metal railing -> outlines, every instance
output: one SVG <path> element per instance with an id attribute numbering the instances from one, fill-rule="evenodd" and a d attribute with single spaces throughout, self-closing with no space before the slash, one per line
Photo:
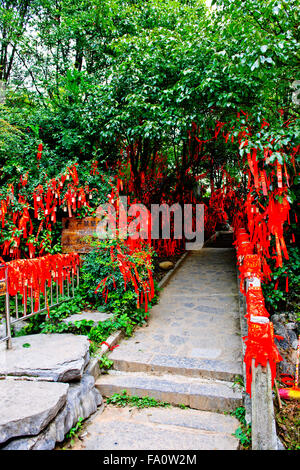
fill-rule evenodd
<path id="1" fill-rule="evenodd" d="M 8 288 L 8 268 L 4 265 L 0 265 L 0 283 L 2 294 L 5 298 L 5 316 L 6 332 L 5 336 L 0 338 L 0 342 L 6 341 L 7 349 L 12 349 L 12 326 L 18 322 L 23 321 L 35 315 L 45 312 L 67 300 L 75 297 L 75 281 L 78 288 L 79 284 L 79 266 L 63 266 L 60 278 L 52 279 L 51 277 L 50 286 L 46 280 L 42 290 L 35 295 L 32 287 L 24 287 L 23 295 L 17 294 L 13 296 L 14 300 L 13 305 L 13 309 L 11 303 L 12 296 L 9 295 Z M 44 299 L 41 298 L 41 291 L 45 292 Z M 38 306 L 36 309 L 36 299 L 38 302 Z M 28 301 L 23 300 L 28 298 Z"/>

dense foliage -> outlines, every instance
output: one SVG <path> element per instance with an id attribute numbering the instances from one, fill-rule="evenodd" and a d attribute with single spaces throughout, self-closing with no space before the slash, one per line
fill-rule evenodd
<path id="1" fill-rule="evenodd" d="M 112 202 L 117 207 L 122 194 L 148 206 L 152 203 L 205 203 L 205 237 L 209 236 L 228 222 L 237 229 L 243 227 L 248 231 L 246 246 L 262 261 L 264 299 L 269 313 L 293 312 L 286 317 L 300 321 L 299 305 L 300 253 L 297 244 L 299 237 L 299 102 L 299 9 L 296 0 L 0 0 L 0 262 L 61 252 L 60 241 L 63 217 L 94 215 L 100 203 Z M 174 240 L 131 243 L 117 238 L 94 242 L 81 267 L 81 281 L 74 298 L 52 309 L 48 319 L 42 314 L 32 316 L 18 335 L 37 333 L 64 333 L 85 334 L 89 339 L 92 354 L 115 331 L 121 329 L 129 337 L 137 324 L 147 321 L 149 307 L 156 301 L 153 277 L 154 255 L 178 255 L 184 248 L 185 240 Z M 288 419 L 297 424 L 298 415 L 292 405 L 277 413 L 279 432 L 288 448 L 299 448 L 294 424 L 287 430 Z M 249 372 L 253 357 L 269 357 L 275 375 L 275 360 L 266 355 L 266 341 L 272 330 L 261 325 L 256 331 L 262 332 L 252 352 L 249 331 L 245 356 Z M 69 315 L 93 308 L 113 312 L 113 317 L 96 325 L 91 321 L 68 322 Z M 121 395 L 115 395 L 107 402 L 120 406 L 167 406 L 150 398 L 129 397 L 124 390 Z M 242 423 L 236 434 L 245 449 L 251 445 L 251 428 L 246 425 L 244 408 L 237 408 L 235 415 Z M 103 355 L 100 366 L 107 369 L 113 365 L 111 360 Z M 0 316 L 4 311 L 5 297 L 0 295 Z M 74 436 L 81 425 L 80 420 L 69 434 Z M 15 314 L 14 298 L 10 300 L 11 313 Z"/>
<path id="2" fill-rule="evenodd" d="M 297 145 L 299 105 L 296 80 L 299 61 L 299 17 L 296 0 L 213 0 L 211 9 L 201 0 L 106 0 L 100 2 L 96 0 L 2 0 L 0 11 L 0 94 L 0 165 L 1 199 L 10 198 L 10 213 L 1 229 L 1 245 L 15 244 L 14 235 L 22 235 L 18 224 L 25 206 L 33 217 L 33 191 L 40 185 L 46 186 L 52 178 L 58 179 L 77 163 L 79 186 L 98 189 L 89 204 L 77 212 L 78 217 L 91 212 L 100 202 L 105 201 L 110 190 L 109 177 L 114 175 L 119 161 L 131 161 L 127 178 L 134 181 L 133 191 L 141 198 L 142 179 L 148 174 L 156 183 L 151 194 L 161 201 L 167 195 L 174 200 L 188 190 L 202 200 L 223 184 L 224 171 L 239 184 L 241 198 L 248 191 L 244 170 L 248 165 L 245 151 L 238 138 L 239 133 L 251 128 L 250 146 L 261 149 L 261 166 L 264 147 L 273 148 L 269 163 L 286 164 L 291 177 L 287 196 L 291 205 L 291 223 L 296 225 L 294 215 L 299 194 L 299 153 L 292 163 L 290 150 Z M 60 251 L 59 239 L 61 218 L 65 215 L 63 205 L 58 208 L 56 224 L 45 225 L 39 232 L 40 220 L 33 220 L 32 243 L 45 252 Z M 285 298 L 285 278 L 288 270 L 290 287 L 297 284 L 293 260 L 298 257 L 292 241 L 290 262 L 275 271 L 268 292 L 271 307 L 288 304 L 277 301 Z M 164 168 L 162 180 L 152 178 L 160 164 Z M 214 138 L 217 123 L 224 123 L 218 139 Z M 37 150 L 40 143 L 44 145 L 41 159 L 37 161 Z M 266 200 L 256 194 L 257 203 L 265 206 Z M 298 228 L 292 227 L 293 236 L 297 240 Z M 29 256 L 25 244 L 21 256 Z M 104 278 L 108 268 L 102 265 Z M 278 280 L 277 291 L 271 288 Z M 261 129 L 265 119 L 269 125 Z M 200 182 L 194 178 L 204 174 Z"/>
<path id="3" fill-rule="evenodd" d="M 94 248 L 85 258 L 82 268 L 83 289 L 85 289 L 89 300 L 94 304 L 118 315 L 125 314 L 129 317 L 136 323 L 143 323 L 147 317 L 147 308 L 140 308 L 143 304 L 146 297 L 146 305 L 148 305 L 147 297 L 149 300 L 149 304 L 156 299 L 150 296 L 150 284 L 153 268 L 152 262 L 153 252 L 145 242 L 142 247 L 137 247 L 133 249 L 127 246 L 124 240 L 114 239 L 109 240 L 98 240 L 93 244 Z M 121 262 L 124 265 L 120 268 Z"/>

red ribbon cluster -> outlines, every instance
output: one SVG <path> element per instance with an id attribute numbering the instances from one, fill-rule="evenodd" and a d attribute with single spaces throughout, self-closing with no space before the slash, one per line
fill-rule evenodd
<path id="1" fill-rule="evenodd" d="M 67 168 L 66 172 L 58 177 L 46 181 L 45 185 L 39 184 L 32 193 L 34 212 L 31 211 L 31 201 L 21 194 L 17 195 L 17 190 L 13 185 L 9 185 L 5 194 L 0 193 L 0 220 L 2 229 L 10 229 L 11 234 L 10 238 L 7 237 L 1 247 L 3 256 L 7 256 L 17 258 L 21 258 L 21 241 L 25 239 L 28 249 L 29 257 L 32 258 L 36 255 L 37 248 L 40 255 L 44 253 L 46 243 L 51 242 L 51 235 L 52 227 L 56 222 L 56 217 L 58 209 L 62 207 L 64 211 L 68 211 L 69 218 L 83 206 L 89 206 L 88 199 L 91 199 L 92 193 L 96 189 L 91 189 L 87 186 L 84 187 L 80 186 L 76 167 L 77 163 L 72 166 Z M 19 187 L 27 186 L 28 178 L 28 172 L 23 179 L 21 176 Z M 41 220 L 36 234 L 34 234 L 33 219 Z M 39 242 L 39 235 L 44 231 L 45 234 Z"/>
<path id="2" fill-rule="evenodd" d="M 137 308 L 140 308 L 144 303 L 144 307 L 146 314 L 148 311 L 148 303 L 154 298 L 154 285 L 152 273 L 150 268 L 151 264 L 151 254 L 143 249 L 143 247 L 134 239 L 134 248 L 132 245 L 133 240 L 128 240 L 124 245 L 127 249 L 123 251 L 121 244 L 117 242 L 116 246 L 112 246 L 111 249 L 110 254 L 112 262 L 117 265 L 123 277 L 124 283 L 124 290 L 126 290 L 128 284 L 132 283 L 137 297 Z M 116 287 L 114 276 L 112 274 L 101 280 L 95 290 L 96 293 L 101 287 L 102 291 L 102 295 L 107 303 L 107 301 L 109 290 L 107 287 L 107 282 L 111 277 L 114 287 Z M 147 278 L 143 279 L 139 274 L 136 263 L 129 260 L 136 257 L 142 257 L 144 266 L 146 266 Z"/>
<path id="3" fill-rule="evenodd" d="M 259 255 L 251 253 L 251 249 L 249 249 L 250 253 L 248 253 L 245 247 L 249 239 L 246 230 L 240 227 L 235 234 L 236 238 L 235 243 L 238 255 L 238 263 L 241 276 L 242 293 L 244 290 L 243 284 L 246 278 L 249 284 L 246 296 L 247 304 L 247 312 L 245 316 L 248 324 L 248 336 L 243 338 L 246 345 L 246 350 L 244 360 L 246 367 L 246 392 L 251 395 L 252 371 L 252 364 L 254 358 L 256 368 L 258 364 L 266 367 L 269 361 L 273 385 L 276 374 L 276 363 L 282 360 L 274 341 L 274 336 L 273 325 L 269 320 L 269 314 L 265 307 L 265 303 L 260 283 L 263 276 L 261 269 L 261 259 Z M 283 339 L 277 335 L 276 338 Z"/>
<path id="4" fill-rule="evenodd" d="M 50 285 L 51 280 L 59 285 L 61 294 L 64 281 L 71 282 L 71 273 L 76 274 L 75 270 L 79 263 L 79 255 L 76 253 L 70 253 L 64 254 L 47 255 L 43 257 L 31 259 L 21 259 L 11 261 L 5 264 L 7 271 L 7 278 L 8 280 L 7 287 L 9 295 L 13 296 L 19 294 L 22 296 L 22 303 L 26 306 L 28 297 L 32 297 L 35 301 L 34 308 L 34 312 L 38 309 L 40 293 L 46 297 L 46 287 Z"/>
<path id="5" fill-rule="evenodd" d="M 140 308 L 144 303 L 144 307 L 146 314 L 148 311 L 148 303 L 154 298 L 154 284 L 152 272 L 151 240 L 145 240 L 142 238 L 135 238 L 129 237 L 121 241 L 118 237 L 119 233 L 116 233 L 116 245 L 110 246 L 110 255 L 112 263 L 119 269 L 123 277 L 124 283 L 124 289 L 126 290 L 128 284 L 132 282 L 137 298 L 137 308 Z M 116 214 L 116 227 L 118 225 L 120 214 L 120 201 L 119 192 L 122 186 L 122 181 L 118 179 L 116 187 L 111 183 L 111 192 L 109 199 L 110 204 L 114 205 Z M 96 293 L 101 287 L 103 298 L 107 301 L 109 290 L 107 286 L 107 280 L 112 279 L 114 289 L 116 286 L 114 276 L 112 274 L 101 280 L 95 290 Z M 139 273 L 135 259 L 146 268 L 147 276 L 142 277 Z M 109 213 L 108 218 L 115 217 Z"/>

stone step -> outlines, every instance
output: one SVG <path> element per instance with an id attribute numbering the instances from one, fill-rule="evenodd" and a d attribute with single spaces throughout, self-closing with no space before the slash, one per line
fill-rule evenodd
<path id="1" fill-rule="evenodd" d="M 125 355 L 121 347 L 115 349 L 109 357 L 114 361 L 113 369 L 125 372 L 144 372 L 151 373 L 155 375 L 166 374 L 170 374 L 181 375 L 189 377 L 198 377 L 203 378 L 229 381 L 233 381 L 237 376 L 242 374 L 242 363 L 239 361 L 226 361 L 191 357 L 144 353 L 140 352 L 137 354 L 133 351 L 127 350 Z"/>
<path id="2" fill-rule="evenodd" d="M 159 376 L 152 376 L 147 374 L 137 373 L 123 373 L 111 371 L 109 375 L 102 375 L 96 382 L 96 387 L 104 397 L 108 397 L 116 393 L 120 393 L 125 389 L 129 395 L 147 396 L 176 405 L 182 404 L 194 409 L 210 411 L 231 411 L 242 404 L 242 395 L 238 390 L 234 388 L 232 383 L 221 381 L 214 381 L 176 376 L 169 375 Z"/>
<path id="3" fill-rule="evenodd" d="M 0 381 L 0 444 L 3 440 L 4 444 L 0 450 L 51 450 L 55 448 L 56 442 L 62 442 L 69 431 L 78 422 L 79 418 L 85 419 L 97 411 L 97 407 L 102 403 L 102 397 L 94 387 L 95 382 L 93 377 L 85 373 L 80 381 L 75 381 L 69 384 L 44 381 L 34 378 L 11 378 Z"/>
<path id="4" fill-rule="evenodd" d="M 12 349 L 7 350 L 4 342 L 0 344 L 0 376 L 21 376 L 45 378 L 52 381 L 65 382 L 81 379 L 85 368 L 89 362 L 89 342 L 87 337 L 82 335 L 64 334 L 53 333 L 55 334 L 37 334 L 17 337 L 13 338 L 12 345 Z"/>
<path id="5" fill-rule="evenodd" d="M 87 428 L 88 434 L 82 441 L 76 440 L 74 450 L 129 450 L 196 450 L 237 450 L 239 445 L 238 440 L 232 435 L 239 426 L 239 422 L 233 417 L 215 413 L 195 410 L 174 408 L 162 408 L 134 409 L 129 407 L 121 408 L 107 406 L 102 414 L 98 413 Z"/>
<path id="6" fill-rule="evenodd" d="M 29 381 L 19 381 L 10 379 L 0 380 L 0 444 L 17 437 L 24 436 L 30 436 L 39 434 L 57 414 L 66 402 L 69 385 L 64 383 Z"/>

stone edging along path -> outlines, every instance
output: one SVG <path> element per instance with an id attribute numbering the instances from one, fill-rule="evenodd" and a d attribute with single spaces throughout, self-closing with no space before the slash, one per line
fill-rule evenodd
<path id="1" fill-rule="evenodd" d="M 99 361 L 103 355 L 107 354 L 112 349 L 109 349 L 118 344 L 123 337 L 123 333 L 120 329 L 108 337 L 105 342 L 106 344 L 102 344 L 96 356 L 91 358 L 88 368 L 89 373 L 94 376 L 95 380 L 101 375 L 101 369 L 100 371 Z"/>
<path id="2" fill-rule="evenodd" d="M 189 253 L 188 251 L 184 253 L 183 254 L 175 264 L 173 268 L 168 272 L 166 274 L 161 280 L 158 285 L 158 288 L 161 289 L 167 285 L 171 278 L 178 269 L 186 257 L 187 257 Z"/>

